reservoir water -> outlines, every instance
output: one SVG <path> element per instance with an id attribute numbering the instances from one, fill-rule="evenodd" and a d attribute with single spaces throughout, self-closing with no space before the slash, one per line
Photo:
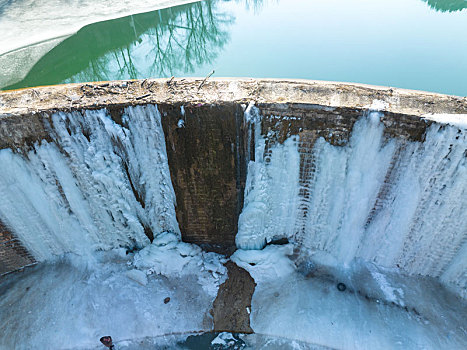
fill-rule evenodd
<path id="1" fill-rule="evenodd" d="M 277 0 L 232 1 L 208 0 L 97 23 L 86 26 L 41 56 L 33 65 L 11 53 L 0 55 L 0 88 L 9 89 L 53 84 L 92 81 L 180 76 L 205 76 L 214 69 L 216 77 L 234 76 L 243 77 L 293 78 L 353 82 L 430 91 L 461 96 L 467 95 L 467 1 L 400 0 L 362 1 L 329 0 L 325 1 Z M 8 71 L 10 59 L 19 68 L 12 72 Z"/>

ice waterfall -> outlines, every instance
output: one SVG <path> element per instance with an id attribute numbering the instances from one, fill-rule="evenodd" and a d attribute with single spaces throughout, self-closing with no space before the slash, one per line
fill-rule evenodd
<path id="1" fill-rule="evenodd" d="M 467 130 L 453 126 L 433 124 L 427 129 L 425 140 L 421 142 L 385 137 L 383 124 L 380 120 L 381 112 L 371 111 L 363 115 L 355 124 L 349 142 L 344 146 L 333 146 L 320 137 L 310 142 L 304 134 L 291 136 L 282 144 L 266 145 L 268 135 L 261 135 L 261 118 L 257 108 L 247 108 L 246 118 L 254 130 L 255 143 L 254 160 L 249 163 L 243 213 L 239 217 L 239 231 L 236 238 L 237 246 L 244 249 L 259 249 L 274 238 L 287 237 L 300 249 L 299 255 L 314 259 L 326 265 L 347 266 L 357 258 L 385 267 L 397 268 L 408 273 L 435 277 L 465 291 L 467 287 L 467 153 Z"/>
<path id="2" fill-rule="evenodd" d="M 85 255 L 95 250 L 119 247 L 141 247 L 147 245 L 153 236 L 165 231 L 180 234 L 174 208 L 175 200 L 167 160 L 164 135 L 161 124 L 161 117 L 156 107 L 149 105 L 126 108 L 121 118 L 121 123 L 116 123 L 106 110 L 65 113 L 60 111 L 49 118 L 49 134 L 52 140 L 37 143 L 27 152 L 16 152 L 6 149 L 0 150 L 0 163 L 2 167 L 0 174 L 0 220 L 12 229 L 37 260 L 42 261 L 69 251 Z"/>
<path id="3" fill-rule="evenodd" d="M 270 142 L 274 131 L 264 131 L 259 109 L 250 106 L 245 113 L 246 123 L 252 127 L 250 134 L 253 139 L 245 144 L 255 149 L 246 150 L 252 160 L 248 165 L 243 210 L 238 220 L 237 247 L 244 249 L 260 249 L 272 239 L 285 237 L 294 243 L 297 259 L 312 259 L 326 265 L 347 266 L 359 259 L 384 267 L 395 268 L 407 273 L 434 277 L 463 290 L 467 290 L 467 150 L 467 131 L 464 127 L 433 123 L 428 127 L 423 141 L 413 141 L 400 137 L 387 137 L 381 118 L 384 112 L 372 111 L 364 113 L 354 125 L 349 141 L 340 146 L 330 144 L 311 130 L 303 130 L 280 143 Z M 0 149 L 0 221 L 13 231 L 39 262 L 67 252 L 85 255 L 96 250 L 105 250 L 117 247 L 144 247 L 161 232 L 170 232 L 181 236 L 174 209 L 176 200 L 172 183 L 160 113 L 154 105 L 126 107 L 121 115 L 111 115 L 106 109 L 55 113 L 44 117 L 48 138 L 34 144 L 27 150 Z"/>

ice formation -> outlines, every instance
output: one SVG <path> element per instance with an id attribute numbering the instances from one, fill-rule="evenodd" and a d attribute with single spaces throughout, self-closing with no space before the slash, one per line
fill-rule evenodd
<path id="1" fill-rule="evenodd" d="M 190 256 L 179 257 L 186 260 L 182 276 L 175 274 L 146 274 L 149 269 L 158 269 L 157 257 L 154 266 L 148 265 L 140 269 L 134 265 L 140 265 L 141 260 L 122 249 L 94 253 L 92 262 L 69 253 L 56 261 L 40 264 L 20 274 L 12 274 L 0 280 L 0 325 L 2 329 L 0 336 L 0 349 L 101 349 L 100 336 L 111 334 L 120 349 L 127 343 L 136 342 L 131 349 L 138 348 L 146 337 L 162 337 L 173 334 L 180 335 L 212 330 L 212 318 L 209 314 L 219 286 L 225 279 L 221 256 L 212 256 L 202 272 L 203 255 L 196 246 L 192 246 Z M 189 250 L 191 245 L 185 244 L 184 250 L 178 249 L 179 255 Z M 170 251 L 164 258 L 173 258 L 176 254 Z M 151 251 L 146 257 L 146 264 L 150 262 Z M 165 265 L 170 266 L 170 262 L 166 260 Z M 215 276 L 211 268 L 217 271 Z"/>
<path id="2" fill-rule="evenodd" d="M 71 0 L 67 1 L 59 0 L 44 1 L 26 0 L 18 0 L 16 1 L 0 1 L 0 33 L 2 33 L 0 49 L 0 87 L 4 87 L 23 79 L 34 65 L 49 51 L 83 27 L 90 24 L 126 16 L 194 2 L 196 0 L 160 0 L 138 1 L 118 0 L 114 1 L 106 0 L 97 1 L 81 0 Z"/>
<path id="3" fill-rule="evenodd" d="M 460 128 L 467 129 L 467 114 L 427 114 L 423 115 L 425 119 L 434 121 L 440 123 L 444 124 L 448 124 L 459 127 Z"/>
<path id="4" fill-rule="evenodd" d="M 330 265 L 348 266 L 356 259 L 362 259 L 380 266 L 398 268 L 408 273 L 435 277 L 453 286 L 465 297 L 467 285 L 467 228 L 464 224 L 467 220 L 467 172 L 466 155 L 467 131 L 459 126 L 433 124 L 428 128 L 425 141 L 419 142 L 384 137 L 384 124 L 379 120 L 383 112 L 372 111 L 361 117 L 355 124 L 349 142 L 344 146 L 333 146 L 319 137 L 312 148 L 300 152 L 300 135 L 290 137 L 282 144 L 265 147 L 267 135 L 261 135 L 259 112 L 250 106 L 246 112 L 246 118 L 255 130 L 255 161 L 249 162 L 244 207 L 239 220 L 239 230 L 236 240 L 238 247 L 244 249 L 261 249 L 269 241 L 278 237 L 286 237 L 300 249 L 300 254 Z M 300 170 L 300 161 L 311 163 L 310 171 Z"/>
<path id="5" fill-rule="evenodd" d="M 213 297 L 217 296 L 217 290 L 218 284 L 223 282 L 225 276 L 227 271 L 223 264 L 228 260 L 215 253 L 211 252 L 205 252 L 197 245 L 181 242 L 178 236 L 172 233 L 165 232 L 161 234 L 148 246 L 136 253 L 132 264 L 140 271 L 144 271 L 147 275 L 156 274 L 160 275 L 181 277 L 192 274 L 196 271 L 200 272 L 199 276 L 199 283 L 207 293 Z M 210 288 L 210 283 L 203 283 L 203 275 L 201 272 L 206 272 L 209 278 L 219 282 L 214 289 Z"/>
<path id="6" fill-rule="evenodd" d="M 244 249 L 255 249 L 262 248 L 265 243 L 277 235 L 291 237 L 294 233 L 294 224 L 297 213 L 295 203 L 298 196 L 298 189 L 299 171 L 300 161 L 297 149 L 297 138 L 289 138 L 285 143 L 274 148 L 273 154 L 264 155 L 265 139 L 261 137 L 261 125 L 258 110 L 250 105 L 246 111 L 247 120 L 253 125 L 255 141 L 255 149 L 250 151 L 255 153 L 255 161 L 249 163 L 248 167 L 245 193 L 244 208 L 239 218 L 239 228 L 236 238 L 237 246 Z"/>
<path id="7" fill-rule="evenodd" d="M 14 153 L 8 149 L 0 150 L 0 161 L 2 168 L 0 175 L 0 220 L 13 230 L 37 260 L 41 261 L 68 252 L 85 255 L 97 250 L 105 250 L 119 246 L 141 248 L 149 244 L 151 236 L 164 232 L 180 233 L 175 215 L 175 197 L 168 167 L 164 136 L 158 110 L 153 106 L 128 107 L 122 117 L 122 125 L 116 124 L 105 110 L 67 113 L 59 112 L 51 116 L 50 133 L 55 142 L 44 141 L 25 154 Z"/>
<path id="8" fill-rule="evenodd" d="M 267 135 L 262 135 L 260 111 L 250 104 L 244 116 L 251 127 L 253 160 L 248 165 L 244 209 L 239 218 L 238 247 L 231 260 L 249 272 L 257 284 L 249 312 L 253 331 L 262 335 L 287 338 L 301 349 L 304 342 L 325 347 L 353 349 L 372 348 L 466 348 L 465 301 L 443 289 L 437 280 L 453 287 L 458 294 L 466 296 L 467 278 L 466 207 L 467 203 L 466 130 L 459 125 L 431 124 L 422 143 L 386 137 L 380 111 L 371 111 L 356 121 L 347 145 L 335 146 L 318 137 L 306 152 L 300 135 L 291 136 L 282 143 L 268 144 Z M 189 333 L 213 329 L 209 311 L 219 287 L 226 277 L 225 259 L 217 254 L 204 252 L 198 246 L 182 242 L 175 214 L 175 196 L 170 176 L 160 114 L 154 105 L 127 108 L 121 117 L 112 117 L 106 110 L 66 113 L 60 112 L 47 117 L 50 140 L 35 144 L 28 150 L 0 150 L 0 220 L 10 228 L 39 261 L 57 260 L 36 266 L 22 276 L 13 274 L 0 281 L 0 323 L 4 336 L 0 336 L 0 348 L 64 348 L 63 341 L 75 348 L 91 348 L 102 334 L 117 334 L 121 345 L 130 348 L 139 339 L 177 333 Z M 214 339 L 212 347 L 232 342 L 230 334 L 225 333 Z M 291 243 L 280 245 L 268 244 L 284 236 Z M 308 172 L 300 168 L 304 161 L 311 165 Z M 410 277 L 400 272 L 436 278 Z M 347 286 L 343 291 L 335 287 L 340 282 Z M 128 254 L 121 247 L 138 249 Z"/>
<path id="9" fill-rule="evenodd" d="M 170 0 L 130 1 L 126 0 L 112 1 L 107 0 L 95 1 L 84 0 L 78 1 L 74 0 L 70 1 L 56 0 L 38 3 L 33 0 L 22 0 L 1 3 L 0 30 L 3 34 L 0 55 L 23 47 L 57 38 L 64 38 L 74 33 L 84 26 L 93 23 L 135 14 L 152 11 L 163 8 L 194 2 L 196 0 Z"/>
<path id="10" fill-rule="evenodd" d="M 311 269 L 308 276 L 296 270 L 290 258 L 293 254 L 294 248 L 292 244 L 281 246 L 269 245 L 262 250 L 237 250 L 231 259 L 249 272 L 257 284 L 252 301 L 251 326 L 255 333 L 278 336 L 323 346 L 323 348 L 340 349 L 456 349 L 466 348 L 467 340 L 466 331 L 464 327 L 466 310 L 465 305 L 431 281 L 424 283 L 415 278 L 408 278 L 397 273 L 390 274 L 373 266 L 361 266 L 354 264 L 346 271 L 332 273 L 328 270 L 317 267 Z M 347 289 L 340 292 L 336 286 L 339 281 L 345 282 Z"/>

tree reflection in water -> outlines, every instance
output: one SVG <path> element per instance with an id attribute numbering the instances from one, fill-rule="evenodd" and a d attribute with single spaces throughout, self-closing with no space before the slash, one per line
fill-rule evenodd
<path id="1" fill-rule="evenodd" d="M 63 83 L 157 77 L 169 77 L 173 75 L 185 75 L 204 65 L 207 72 L 211 70 L 209 66 L 217 56 L 229 39 L 229 27 L 236 20 L 233 16 L 220 10 L 218 5 L 222 0 L 207 0 L 190 4 L 98 23 L 84 27 L 78 33 L 67 39 L 40 59 L 23 80 L 4 89 Z M 253 0 L 257 4 L 262 0 Z M 244 0 L 251 4 L 252 0 Z"/>
<path id="2" fill-rule="evenodd" d="M 467 8 L 467 0 L 422 0 L 425 2 L 432 8 L 438 11 L 445 12 L 451 12 L 460 11 Z"/>

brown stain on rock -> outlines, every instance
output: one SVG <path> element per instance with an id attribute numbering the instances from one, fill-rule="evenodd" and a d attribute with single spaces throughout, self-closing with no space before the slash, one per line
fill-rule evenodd
<path id="1" fill-rule="evenodd" d="M 220 287 L 216 298 L 213 304 L 212 314 L 214 321 L 214 332 L 225 332 L 254 333 L 250 326 L 250 315 L 247 309 L 251 310 L 251 301 L 256 285 L 253 279 L 248 272 L 231 261 L 228 261 L 225 265 L 228 270 L 228 278 Z"/>
<path id="2" fill-rule="evenodd" d="M 20 117 L 16 116 L 4 116 L 0 117 L 0 149 L 10 148 L 14 151 L 20 151 L 25 152 L 31 149 L 35 142 L 41 142 L 42 140 L 51 141 L 51 139 L 44 125 L 42 114 L 36 113 L 28 113 Z"/>

